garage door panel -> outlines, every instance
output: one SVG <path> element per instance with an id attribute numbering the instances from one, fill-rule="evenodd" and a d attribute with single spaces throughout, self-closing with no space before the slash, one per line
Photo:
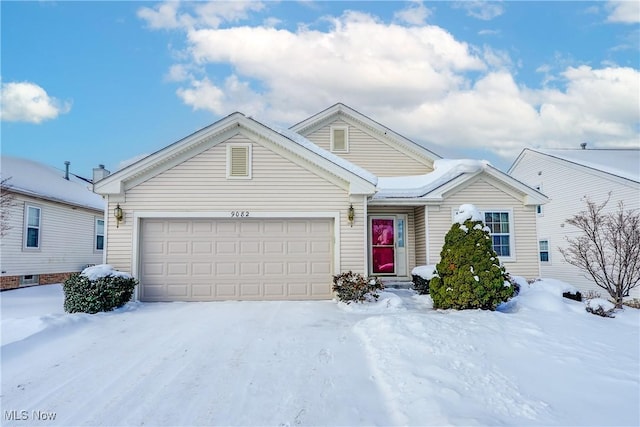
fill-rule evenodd
<path id="1" fill-rule="evenodd" d="M 167 243 L 167 255 L 184 255 L 189 254 L 190 250 L 190 242 L 186 241 L 171 241 Z"/>
<path id="2" fill-rule="evenodd" d="M 236 283 L 218 283 L 215 287 L 215 294 L 217 298 L 227 299 L 238 296 L 238 287 Z"/>
<path id="3" fill-rule="evenodd" d="M 171 234 L 182 234 L 186 233 L 191 230 L 190 229 L 190 223 L 186 221 L 173 221 L 168 224 L 168 233 Z"/>
<path id="4" fill-rule="evenodd" d="M 331 279 L 333 260 L 333 221 L 329 219 L 256 219 L 229 220 L 213 219 L 145 219 L 142 224 L 141 259 L 141 299 L 147 301 L 245 299 L 249 300 L 282 299 L 331 299 Z"/>
<path id="5" fill-rule="evenodd" d="M 190 286 L 186 283 L 173 283 L 166 286 L 167 291 L 167 295 L 171 298 L 180 297 L 184 298 L 189 296 L 189 290 Z"/>
<path id="6" fill-rule="evenodd" d="M 197 256 L 200 255 L 209 255 L 213 253 L 213 243 L 210 241 L 192 241 L 191 250 L 192 248 L 192 254 Z"/>
<path id="7" fill-rule="evenodd" d="M 220 276 L 229 275 L 235 276 L 239 273 L 235 262 L 215 262 L 215 269 L 216 275 Z"/>
<path id="8" fill-rule="evenodd" d="M 285 271 L 284 266 L 282 262 L 278 261 L 279 262 L 265 262 L 264 265 L 264 272 L 265 276 L 274 275 L 276 275 L 281 276 Z"/>
<path id="9" fill-rule="evenodd" d="M 232 254 L 236 254 L 237 252 L 237 246 L 236 242 L 232 241 L 217 241 L 215 244 L 216 251 L 215 252 L 216 255 Z"/>

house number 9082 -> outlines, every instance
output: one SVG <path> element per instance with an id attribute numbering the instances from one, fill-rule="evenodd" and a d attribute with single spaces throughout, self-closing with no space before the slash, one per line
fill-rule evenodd
<path id="1" fill-rule="evenodd" d="M 231 217 L 248 217 L 249 215 L 249 211 L 231 211 Z"/>

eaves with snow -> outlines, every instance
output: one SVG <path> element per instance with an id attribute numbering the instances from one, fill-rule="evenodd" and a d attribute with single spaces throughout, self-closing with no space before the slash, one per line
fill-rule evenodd
<path id="1" fill-rule="evenodd" d="M 73 206 L 103 211 L 105 207 L 105 201 L 101 196 L 91 192 L 91 182 L 69 172 L 69 180 L 65 179 L 65 171 L 32 160 L 2 155 L 0 162 L 0 175 L 3 179 L 8 179 L 6 184 L 9 191 L 46 200 L 65 204 Z"/>

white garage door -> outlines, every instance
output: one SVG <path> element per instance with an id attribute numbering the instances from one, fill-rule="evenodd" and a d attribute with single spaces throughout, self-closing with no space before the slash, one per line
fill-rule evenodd
<path id="1" fill-rule="evenodd" d="M 236 220 L 216 219 L 143 219 L 141 228 L 140 297 L 141 301 L 175 301 L 325 299 L 331 298 L 333 249 L 333 219 L 240 219 Z"/>

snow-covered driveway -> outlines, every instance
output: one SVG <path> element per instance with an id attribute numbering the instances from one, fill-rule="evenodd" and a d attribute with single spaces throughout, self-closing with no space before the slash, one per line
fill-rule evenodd
<path id="1" fill-rule="evenodd" d="M 638 425 L 640 318 L 637 310 L 627 309 L 615 319 L 604 319 L 584 313 L 583 305 L 539 291 L 526 293 L 502 312 L 431 310 L 425 297 L 415 297 L 408 291 L 385 293 L 380 303 L 345 307 L 331 301 L 298 302 L 132 303 L 115 312 L 92 315 L 63 313 L 61 288 L 57 285 L 2 292 L 2 425 L 291 425 Z M 41 414 L 54 414 L 54 420 L 37 420 Z"/>
<path id="2" fill-rule="evenodd" d="M 49 319 L 51 325 L 38 335 L 4 346 L 2 350 L 2 409 L 56 411 L 59 425 L 245 425 L 390 424 L 384 401 L 369 372 L 362 344 L 353 331 L 354 316 L 336 309 L 336 303 L 326 302 L 250 302 L 139 304 L 133 310 L 97 315 L 63 315 Z"/>

